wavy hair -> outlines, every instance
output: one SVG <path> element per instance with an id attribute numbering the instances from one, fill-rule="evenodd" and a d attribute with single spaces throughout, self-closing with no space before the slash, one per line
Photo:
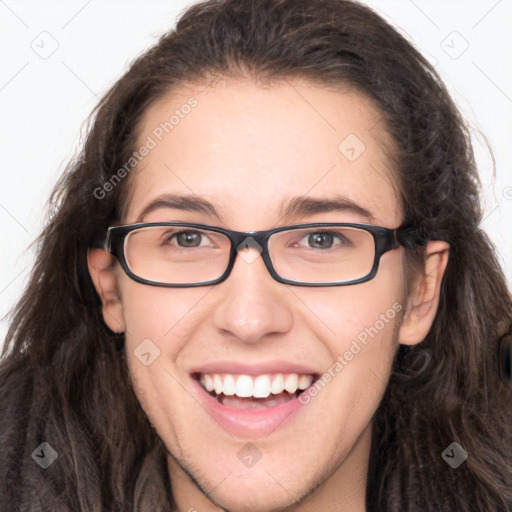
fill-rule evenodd
<path id="1" fill-rule="evenodd" d="M 133 61 L 124 75 L 107 91 L 91 115 L 80 151 L 70 162 L 51 195 L 45 228 L 39 237 L 36 261 L 24 293 L 12 312 L 0 366 L 0 404 L 2 460 L 0 467 L 0 510 L 165 512 L 173 506 L 163 444 L 134 396 L 125 359 L 122 336 L 111 332 L 103 321 L 100 302 L 87 269 L 87 249 L 100 243 L 108 226 L 121 220 L 129 197 L 129 179 L 124 179 L 101 199 L 96 192 L 131 158 L 145 109 L 182 84 L 203 83 L 211 77 L 238 77 L 272 81 L 301 77 L 323 86 L 349 86 L 374 101 L 396 146 L 393 155 L 405 221 L 415 224 L 426 239 L 446 240 L 452 245 L 436 318 L 426 339 L 417 346 L 398 349 L 388 387 L 374 417 L 367 491 L 367 510 L 391 512 L 415 511 L 502 512 L 512 510 L 511 390 L 498 379 L 496 360 L 498 338 L 508 329 L 512 315 L 512 299 L 491 242 L 482 230 L 479 181 L 468 128 L 434 68 L 404 37 L 370 8 L 350 0 L 209 0 L 190 6 L 178 19 L 176 28 L 163 35 L 154 46 Z M 58 452 L 58 461 L 44 471 L 31 458 L 32 451 L 45 440 Z M 455 440 L 470 454 L 461 466 L 453 470 L 440 455 Z M 421 267 L 422 254 L 408 249 L 408 259 Z"/>

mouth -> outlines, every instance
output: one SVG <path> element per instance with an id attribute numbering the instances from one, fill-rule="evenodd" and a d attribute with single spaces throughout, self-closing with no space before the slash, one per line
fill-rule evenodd
<path id="1" fill-rule="evenodd" d="M 306 414 L 305 409 L 311 410 L 311 407 L 303 407 L 299 399 L 300 395 L 316 382 L 321 374 L 313 373 L 299 373 L 271 372 L 259 374 L 241 373 L 224 373 L 217 371 L 191 373 L 198 400 L 210 417 L 218 425 L 231 435 L 241 438 L 249 438 L 266 437 L 278 429 L 282 429 L 300 415 Z"/>
<path id="2" fill-rule="evenodd" d="M 219 373 L 197 373 L 192 376 L 197 380 L 203 389 L 220 404 L 232 408 L 245 410 L 277 407 L 296 399 L 315 381 L 317 375 L 290 373 L 263 374 L 255 376 L 243 374 Z"/>

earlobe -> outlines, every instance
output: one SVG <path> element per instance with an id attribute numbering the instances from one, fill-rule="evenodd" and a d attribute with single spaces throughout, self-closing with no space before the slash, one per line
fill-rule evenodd
<path id="1" fill-rule="evenodd" d="M 424 272 L 418 278 L 407 300 L 407 307 L 399 331 L 398 339 L 399 343 L 407 345 L 416 345 L 425 339 L 431 327 L 438 309 L 442 279 L 448 262 L 450 245 L 443 241 L 429 241 L 426 247 Z"/>
<path id="2" fill-rule="evenodd" d="M 125 331 L 125 325 L 122 304 L 120 298 L 118 286 L 115 271 L 115 258 L 103 249 L 95 248 L 88 249 L 88 262 L 89 272 L 97 292 L 101 300 L 103 317 L 106 324 L 113 332 L 120 333 Z"/>

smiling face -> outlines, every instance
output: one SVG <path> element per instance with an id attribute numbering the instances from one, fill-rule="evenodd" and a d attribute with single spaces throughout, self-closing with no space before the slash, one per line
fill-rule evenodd
<path id="1" fill-rule="evenodd" d="M 117 267 L 114 279 L 110 279 L 106 265 L 100 272 L 100 254 L 92 255 L 91 273 L 104 302 L 104 320 L 114 331 L 125 331 L 127 360 L 135 392 L 152 425 L 167 447 L 173 493 L 180 509 L 218 510 L 212 503 L 234 511 L 280 510 L 303 499 L 311 508 L 349 502 L 353 510 L 363 510 L 372 417 L 384 392 L 399 337 L 398 321 L 406 307 L 403 248 L 384 253 L 375 279 L 352 286 L 312 287 L 292 286 L 274 281 L 260 257 L 237 258 L 229 278 L 220 284 L 188 288 L 163 288 L 136 283 Z M 130 179 L 132 192 L 123 223 L 171 221 L 194 222 L 248 232 L 307 222 L 356 222 L 396 228 L 403 219 L 386 154 L 391 147 L 379 114 L 364 96 L 351 92 L 335 92 L 296 80 L 267 88 L 245 81 L 230 81 L 207 88 L 179 88 L 146 111 L 138 148 L 151 139 L 156 142 Z M 285 212 L 293 198 L 315 200 L 342 199 L 346 205 L 333 210 L 322 208 Z M 171 196 L 183 195 L 207 201 L 214 207 L 181 208 L 164 203 Z M 422 329 L 401 333 L 406 343 L 422 341 Z M 119 289 L 121 300 L 104 298 L 110 287 Z M 152 364 L 142 364 L 140 342 Z M 161 126 L 175 113 L 172 128 Z M 182 108 L 193 96 L 194 108 Z"/>

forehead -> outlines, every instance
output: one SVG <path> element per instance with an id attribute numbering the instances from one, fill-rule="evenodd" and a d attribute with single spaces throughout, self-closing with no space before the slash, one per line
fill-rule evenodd
<path id="1" fill-rule="evenodd" d="M 292 80 L 265 87 L 245 80 L 227 81 L 211 86 L 183 86 L 172 91 L 148 108 L 143 116 L 136 149 L 146 146 L 150 148 L 130 176 L 131 195 L 125 222 L 134 222 L 149 203 L 164 194 L 192 195 L 212 203 L 219 214 L 218 223 L 240 230 L 259 230 L 274 225 L 291 198 L 304 197 L 313 198 L 343 197 L 369 211 L 374 222 L 392 226 L 400 222 L 401 214 L 390 160 L 393 144 L 385 130 L 382 116 L 369 99 L 355 91 L 330 89 L 302 81 Z"/>

